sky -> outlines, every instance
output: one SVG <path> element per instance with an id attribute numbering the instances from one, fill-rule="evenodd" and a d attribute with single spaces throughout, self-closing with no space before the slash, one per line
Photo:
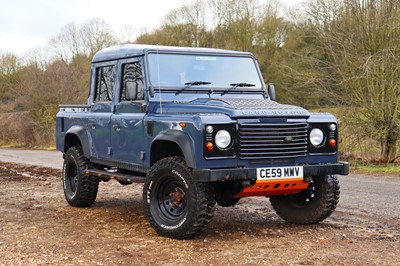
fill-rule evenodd
<path id="1" fill-rule="evenodd" d="M 29 50 L 38 47 L 46 45 L 50 39 L 60 33 L 61 29 L 69 23 L 73 22 L 79 25 L 88 19 L 99 18 L 104 20 L 112 26 L 114 32 L 119 33 L 125 25 L 132 25 L 134 31 L 138 33 L 158 27 L 162 19 L 170 10 L 192 2 L 192 0 L 146 0 L 142 1 L 136 0 L 47 0 L 0 0 L 0 52 L 9 52 L 20 55 Z M 293 6 L 303 1 L 301 0 L 281 0 L 284 5 Z"/>

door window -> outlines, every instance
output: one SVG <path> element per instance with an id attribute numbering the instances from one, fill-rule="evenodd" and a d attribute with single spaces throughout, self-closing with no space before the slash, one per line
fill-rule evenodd
<path id="1" fill-rule="evenodd" d="M 122 75 L 121 94 L 120 101 L 126 101 L 143 100 L 144 94 L 144 86 L 141 61 L 136 61 L 138 62 L 134 62 L 123 64 L 122 67 L 123 74 Z"/>
<path id="2" fill-rule="evenodd" d="M 95 101 L 98 102 L 103 102 L 112 101 L 112 99 L 114 91 L 114 81 L 115 73 L 114 66 L 101 66 L 103 67 L 98 67 L 96 71 L 96 82 Z"/>

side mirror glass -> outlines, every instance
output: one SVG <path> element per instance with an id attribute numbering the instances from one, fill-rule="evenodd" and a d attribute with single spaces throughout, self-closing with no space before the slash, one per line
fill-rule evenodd
<path id="1" fill-rule="evenodd" d="M 267 91 L 269 96 L 271 100 L 275 101 L 276 99 L 276 95 L 275 88 L 274 84 L 270 83 L 268 86 Z"/>

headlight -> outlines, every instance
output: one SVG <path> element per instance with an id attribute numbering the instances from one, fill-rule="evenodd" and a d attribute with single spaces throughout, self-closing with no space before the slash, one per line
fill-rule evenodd
<path id="1" fill-rule="evenodd" d="M 321 129 L 315 128 L 311 130 L 310 135 L 310 140 L 311 144 L 315 147 L 318 147 L 323 143 L 324 139 L 324 134 Z"/>
<path id="2" fill-rule="evenodd" d="M 216 133 L 215 138 L 215 143 L 219 149 L 226 149 L 231 143 L 231 136 L 229 132 L 225 130 L 220 130 Z"/>

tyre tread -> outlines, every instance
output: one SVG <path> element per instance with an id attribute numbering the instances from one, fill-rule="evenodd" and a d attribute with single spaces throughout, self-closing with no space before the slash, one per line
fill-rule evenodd
<path id="1" fill-rule="evenodd" d="M 285 196 L 283 198 L 280 196 L 271 197 L 270 200 L 272 206 L 277 214 L 283 219 L 289 222 L 297 224 L 312 224 L 320 222 L 324 220 L 330 216 L 334 211 L 339 201 L 340 193 L 340 187 L 338 179 L 335 175 L 318 176 L 317 178 L 323 178 L 324 180 L 317 182 L 321 182 L 321 188 L 319 188 L 322 192 L 320 201 L 316 203 L 316 207 L 314 208 L 305 209 L 299 215 L 295 214 L 294 210 L 288 206 Z"/>
<path id="2" fill-rule="evenodd" d="M 99 183 L 99 179 L 96 177 L 91 175 L 87 176 L 84 171 L 88 168 L 88 163 L 86 158 L 84 157 L 82 149 L 80 146 L 73 146 L 66 152 L 65 161 L 70 156 L 75 159 L 76 164 L 78 169 L 77 169 L 80 181 L 79 184 L 80 187 L 78 188 L 75 197 L 69 198 L 67 194 L 68 192 L 64 191 L 66 194 L 66 198 L 68 202 L 71 206 L 78 207 L 89 207 L 94 203 L 97 196 Z M 65 174 L 63 170 L 63 175 Z M 63 178 L 65 179 L 65 175 Z M 65 168 L 65 162 L 64 165 Z"/>
<path id="3" fill-rule="evenodd" d="M 177 231 L 166 230 L 160 227 L 155 219 L 151 216 L 150 208 L 147 202 L 146 196 L 147 191 L 146 187 L 149 187 L 146 184 L 150 182 L 149 177 L 146 181 L 144 188 L 143 197 L 144 207 L 146 215 L 150 224 L 156 231 L 161 236 L 179 239 L 184 239 L 191 238 L 203 232 L 212 219 L 216 207 L 213 187 L 208 183 L 196 182 L 193 180 L 185 180 L 190 183 L 189 186 L 193 188 L 197 203 L 192 207 L 197 209 L 194 212 L 196 217 L 189 217 L 188 219 L 192 220 L 192 223 L 188 223 Z M 174 169 L 180 168 L 186 174 L 191 176 L 193 170 L 187 166 L 185 160 L 181 157 L 175 156 L 165 158 L 157 162 L 150 171 L 148 176 L 151 178 L 153 174 L 165 168 Z"/>

